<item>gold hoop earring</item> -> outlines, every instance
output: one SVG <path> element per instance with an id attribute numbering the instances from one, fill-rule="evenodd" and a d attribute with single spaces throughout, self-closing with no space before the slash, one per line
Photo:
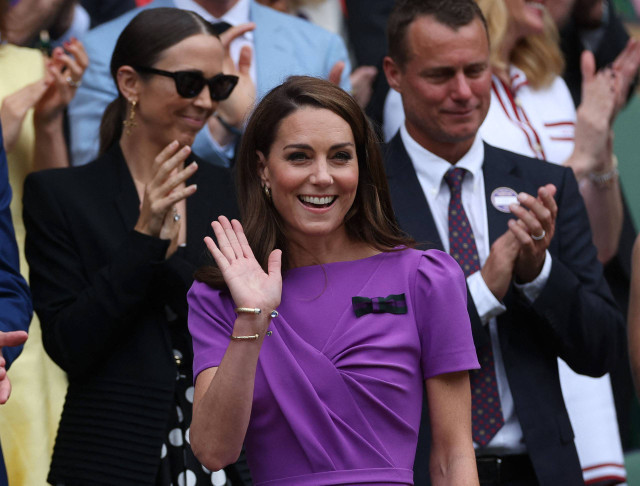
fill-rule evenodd
<path id="1" fill-rule="evenodd" d="M 272 198 L 271 194 L 271 191 L 269 187 L 265 185 L 264 184 L 263 189 L 266 197 L 270 202 Z"/>
<path id="2" fill-rule="evenodd" d="M 126 135 L 131 135 L 131 129 L 137 126 L 137 124 L 135 121 L 135 110 L 137 103 L 136 99 L 132 101 L 130 101 L 131 105 L 131 109 L 130 110 L 128 119 L 127 119 L 122 122 L 125 129 Z"/>

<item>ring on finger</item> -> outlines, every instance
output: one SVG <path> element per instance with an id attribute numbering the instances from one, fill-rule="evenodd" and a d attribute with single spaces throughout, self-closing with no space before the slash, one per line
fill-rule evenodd
<path id="1" fill-rule="evenodd" d="M 177 208 L 174 207 L 172 211 L 173 213 L 173 218 L 174 222 L 178 222 L 181 218 L 181 216 L 178 212 Z"/>
<path id="2" fill-rule="evenodd" d="M 82 83 L 81 80 L 75 81 L 73 80 L 71 76 L 68 76 L 66 79 L 67 84 L 71 87 L 74 88 L 78 88 L 80 87 Z"/>
<path id="3" fill-rule="evenodd" d="M 541 234 L 539 235 L 534 235 L 532 234 L 530 235 L 532 239 L 536 241 L 540 241 L 545 238 L 546 234 L 546 231 L 543 229 Z"/>

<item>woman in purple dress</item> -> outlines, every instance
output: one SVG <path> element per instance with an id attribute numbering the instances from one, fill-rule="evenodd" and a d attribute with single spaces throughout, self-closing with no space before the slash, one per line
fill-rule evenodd
<path id="1" fill-rule="evenodd" d="M 466 287 L 462 271 L 451 257 L 441 251 L 415 251 L 395 223 L 377 140 L 356 102 L 345 92 L 328 82 L 308 77 L 293 77 L 266 95 L 248 122 L 237 162 L 239 199 L 243 225 L 222 216 L 212 224 L 218 243 L 204 239 L 217 265 L 201 269 L 189 294 L 189 327 L 193 338 L 195 388 L 193 421 L 190 432 L 191 447 L 205 466 L 215 470 L 235 461 L 244 444 L 255 485 L 276 485 L 413 484 L 413 468 L 424 386 L 429 407 L 432 431 L 431 476 L 434 485 L 478 485 L 471 435 L 469 369 L 478 367 L 466 305 Z"/>

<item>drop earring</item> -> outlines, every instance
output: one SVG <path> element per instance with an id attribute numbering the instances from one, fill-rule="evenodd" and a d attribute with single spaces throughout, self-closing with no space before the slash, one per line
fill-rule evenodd
<path id="1" fill-rule="evenodd" d="M 137 126 L 137 124 L 135 121 L 135 110 L 137 103 L 136 99 L 132 101 L 130 101 L 131 107 L 128 118 L 122 122 L 125 130 L 126 135 L 131 135 L 131 129 Z"/>

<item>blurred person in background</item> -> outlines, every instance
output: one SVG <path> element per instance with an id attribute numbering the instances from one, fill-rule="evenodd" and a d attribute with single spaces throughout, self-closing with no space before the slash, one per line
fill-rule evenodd
<path id="1" fill-rule="evenodd" d="M 90 19 L 88 14 L 77 0 L 13 0 L 7 14 L 7 22 L 5 39 L 14 44 L 29 47 L 38 47 L 47 52 L 53 47 L 61 46 L 65 42 L 82 35 L 90 28 Z"/>
<path id="2" fill-rule="evenodd" d="M 244 125 L 245 117 L 255 104 L 266 92 L 292 74 L 303 74 L 328 78 L 332 72 L 340 71 L 340 85 L 345 89 L 350 89 L 349 77 L 350 67 L 346 48 L 341 38 L 301 19 L 275 11 L 252 0 L 156 0 L 141 8 L 176 7 L 194 11 L 226 32 L 228 55 L 225 59 L 225 71 L 240 76 L 238 86 L 229 99 L 220 103 L 216 112 L 208 121 L 206 128 L 195 138 L 194 149 L 202 158 L 217 165 L 228 166 L 232 164 L 236 147 Z M 72 164 L 79 165 L 89 162 L 97 152 L 97 136 L 100 117 L 105 107 L 116 95 L 115 87 L 109 78 L 108 61 L 117 37 L 127 23 L 139 10 L 134 10 L 89 32 L 83 39 L 92 62 L 85 79 L 69 109 Z"/>
<path id="3" fill-rule="evenodd" d="M 88 166 L 35 172 L 26 179 L 24 197 L 24 219 L 27 230 L 26 250 L 35 309 L 41 321 L 44 346 L 51 358 L 67 373 L 69 385 L 55 443 L 48 480 L 53 485 L 120 484 L 144 484 L 243 485 L 249 481 L 247 469 L 231 466 L 224 471 L 206 471 L 195 459 L 188 444 L 192 402 L 191 343 L 186 324 L 186 294 L 204 249 L 202 242 L 210 220 L 224 212 L 235 213 L 235 198 L 228 170 L 204 162 L 192 153 L 191 144 L 220 101 L 227 98 L 239 80 L 223 72 L 224 49 L 212 25 L 193 12 L 160 8 L 141 11 L 121 33 L 112 56 L 111 72 L 119 93 L 106 109 L 101 126 L 101 154 Z"/>
<path id="4" fill-rule="evenodd" d="M 64 134 L 65 109 L 81 82 L 88 60 L 82 44 L 76 40 L 70 40 L 65 44 L 53 49 L 51 57 L 44 57 L 41 51 L 6 42 L 0 43 L 0 118 L 3 128 L 10 183 L 12 188 L 11 213 L 20 255 L 22 275 L 27 276 L 27 266 L 24 257 L 24 227 L 22 217 L 22 190 L 25 176 L 32 171 L 52 167 L 68 167 L 68 151 Z M 17 386 L 12 400 L 4 406 L 0 418 L 0 429 L 8 473 L 12 486 L 27 486 L 44 483 L 48 464 L 66 388 L 66 377 L 50 360 L 42 347 L 39 321 L 34 317 L 30 330 L 31 339 L 27 343 L 20 359 L 11 370 L 11 376 Z M 6 16 L 9 6 L 8 0 L 0 0 L 0 19 L 7 27 L 16 20 Z M 0 37 L 5 41 L 6 28 L 0 27 Z"/>
<path id="5" fill-rule="evenodd" d="M 635 90 L 637 77 L 633 64 L 623 62 L 625 56 L 619 56 L 624 52 L 630 52 L 625 47 L 637 41 L 630 37 L 614 6 L 615 1 L 599 0 L 558 0 L 545 4 L 560 31 L 560 45 L 565 61 L 565 67 L 563 75 L 576 106 L 580 104 L 582 93 L 582 75 L 580 65 L 580 60 L 583 50 L 587 49 L 594 53 L 597 71 L 616 64 L 625 70 L 619 74 L 633 80 L 628 87 L 627 101 L 631 100 Z M 624 183 L 621 188 L 623 199 L 623 217 L 622 228 L 616 253 L 605 265 L 605 277 L 621 310 L 626 315 L 629 304 L 632 250 L 637 233 L 624 193 Z M 632 435 L 631 406 L 633 401 L 638 405 L 633 389 L 630 368 L 621 356 L 620 365 L 610 373 L 623 447 L 627 449 L 638 443 Z"/>
<path id="6" fill-rule="evenodd" d="M 378 73 L 378 69 L 374 66 L 360 65 L 354 67 L 349 77 L 351 85 L 350 93 L 356 100 L 361 108 L 365 109 L 370 102 L 373 92 L 373 85 Z M 328 2 L 325 0 L 257 0 L 258 2 L 281 12 L 297 16 L 315 23 L 314 16 L 311 14 L 317 10 L 313 10 L 325 6 Z M 335 71 L 330 74 L 329 80 L 339 85 L 341 71 Z M 338 31 L 343 23 L 343 16 L 341 11 L 337 16 L 338 18 Z M 339 8 L 338 4 L 333 8 Z"/>

